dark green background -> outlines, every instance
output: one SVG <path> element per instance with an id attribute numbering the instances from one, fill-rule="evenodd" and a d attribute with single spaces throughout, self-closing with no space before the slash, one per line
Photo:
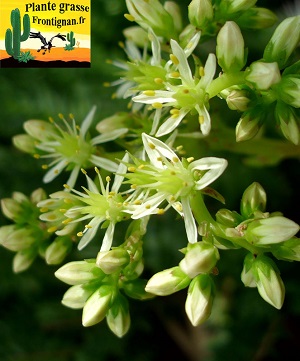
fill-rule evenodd
<path id="1" fill-rule="evenodd" d="M 145 302 L 129 301 L 133 327 L 123 339 L 119 339 L 110 332 L 105 322 L 89 328 L 81 327 L 81 310 L 75 311 L 61 305 L 60 300 L 68 287 L 52 275 L 58 267 L 47 267 L 41 258 L 27 271 L 14 276 L 11 267 L 13 253 L 0 247 L 0 361 L 158 361 L 162 360 L 187 361 L 265 361 L 293 360 L 292 353 L 299 351 L 300 294 L 299 281 L 299 267 L 297 263 L 278 262 L 286 288 L 286 298 L 282 311 L 277 311 L 262 300 L 255 289 L 245 289 L 239 279 L 244 255 L 242 251 L 221 252 L 220 273 L 216 278 L 218 293 L 213 314 L 209 322 L 198 328 L 191 327 L 184 313 L 185 290 L 174 295 Z M 112 68 L 106 63 L 106 59 L 124 58 L 123 52 L 117 45 L 118 41 L 123 40 L 122 29 L 130 25 L 122 15 L 126 10 L 124 1 L 118 0 L 111 1 L 99 0 L 92 2 L 92 69 L 0 69 L 0 198 L 9 197 L 14 190 L 29 194 L 41 185 L 42 171 L 32 157 L 21 153 L 12 146 L 11 137 L 23 132 L 22 123 L 29 119 L 46 119 L 51 115 L 54 119 L 59 112 L 66 115 L 71 112 L 80 123 L 93 104 L 97 105 L 96 122 L 120 109 L 124 109 L 125 101 L 111 101 L 112 89 L 103 87 L 103 82 L 113 80 Z M 216 187 L 229 201 L 228 208 L 237 209 L 242 192 L 253 181 L 259 181 L 268 192 L 268 211 L 279 210 L 299 224 L 299 160 L 286 160 L 277 166 L 263 169 L 252 169 L 241 165 L 239 156 L 229 156 L 229 168 L 224 178 L 216 183 Z M 146 276 L 177 263 L 180 259 L 179 249 L 185 245 L 185 236 L 182 223 L 175 220 L 175 216 L 172 212 L 165 217 L 151 220 L 150 226 L 151 230 L 145 241 Z M 257 44 L 252 32 L 245 34 L 251 51 L 261 53 L 264 44 Z M 49 193 L 61 188 L 63 176 L 46 188 Z M 259 6 L 272 6 L 274 10 L 282 4 L 278 1 L 258 1 Z M 66 261 L 89 255 L 74 253 Z M 8 220 L 0 214 L 0 225 L 9 224 Z M 90 249 L 91 254 L 98 251 L 96 246 Z M 189 4 L 186 0 L 182 4 Z"/>

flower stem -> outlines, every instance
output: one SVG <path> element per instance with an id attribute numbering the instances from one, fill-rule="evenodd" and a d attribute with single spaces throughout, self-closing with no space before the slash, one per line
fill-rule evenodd
<path id="1" fill-rule="evenodd" d="M 241 72 L 233 73 L 228 73 L 220 75 L 219 77 L 213 80 L 206 90 L 209 95 L 209 98 L 213 98 L 223 90 L 234 85 L 243 84 L 245 81 L 245 73 L 246 72 L 242 71 Z"/>

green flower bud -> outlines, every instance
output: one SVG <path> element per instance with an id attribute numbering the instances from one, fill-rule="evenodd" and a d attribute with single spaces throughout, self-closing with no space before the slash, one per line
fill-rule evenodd
<path id="1" fill-rule="evenodd" d="M 27 133 L 35 139 L 37 139 L 40 141 L 46 141 L 51 138 L 57 134 L 56 128 L 50 123 L 42 120 L 29 120 L 24 123 L 24 128 Z"/>
<path id="2" fill-rule="evenodd" d="M 65 258 L 70 251 L 71 251 L 73 243 L 70 237 L 65 236 L 63 237 L 56 237 L 54 241 L 48 246 L 45 252 L 45 259 L 47 263 L 48 264 L 53 265 L 60 264 Z"/>
<path id="3" fill-rule="evenodd" d="M 174 267 L 157 273 L 151 277 L 146 286 L 145 291 L 160 296 L 164 296 L 172 294 L 187 287 L 191 279 L 183 272 L 179 266 Z"/>
<path id="4" fill-rule="evenodd" d="M 278 93 L 279 96 L 282 101 L 296 108 L 300 108 L 299 91 L 300 93 L 300 76 L 298 75 L 287 75 L 283 77 L 281 82 L 277 89 Z"/>
<path id="5" fill-rule="evenodd" d="M 199 32 L 199 29 L 193 25 L 192 24 L 188 24 L 180 34 L 179 36 L 180 44 L 181 47 L 184 48 L 189 44 L 190 40 L 195 34 Z"/>
<path id="6" fill-rule="evenodd" d="M 236 126 L 236 140 L 237 142 L 249 140 L 253 138 L 259 131 L 261 127 L 263 113 L 259 112 L 260 108 L 258 109 L 254 108 L 244 112 L 237 125 Z"/>
<path id="7" fill-rule="evenodd" d="M 272 252 L 275 257 L 280 260 L 291 261 L 300 261 L 300 239 L 296 237 L 294 237 L 278 245 Z"/>
<path id="8" fill-rule="evenodd" d="M 7 234 L 8 228 L 5 228 L 3 231 L 6 236 L 1 242 L 2 246 L 12 251 L 19 251 L 24 250 L 32 246 L 36 241 L 36 239 L 31 228 L 27 227 L 23 227 L 25 228 L 16 229 L 12 231 L 9 235 Z M 9 229 L 12 230 L 13 228 Z"/>
<path id="9" fill-rule="evenodd" d="M 96 263 L 97 265 L 104 273 L 109 274 L 113 273 L 117 271 L 121 270 L 122 266 L 123 266 L 129 263 L 130 259 L 130 257 L 128 253 L 125 249 L 121 248 L 116 248 L 109 251 L 100 251 L 97 256 Z"/>
<path id="10" fill-rule="evenodd" d="M 46 193 L 42 188 L 38 188 L 31 193 L 30 198 L 31 202 L 35 205 L 39 202 L 46 199 L 47 198 L 47 194 Z"/>
<path id="11" fill-rule="evenodd" d="M 248 253 L 244 260 L 243 269 L 242 268 L 241 279 L 242 281 L 246 287 L 256 287 L 256 284 L 252 269 L 253 263 L 255 259 L 255 258 L 252 253 Z"/>
<path id="12" fill-rule="evenodd" d="M 241 213 L 245 219 L 247 219 L 254 215 L 256 211 L 265 212 L 267 199 L 265 190 L 263 188 L 259 183 L 255 182 L 253 182 L 244 192 L 241 200 L 241 204 L 240 209 L 241 209 Z"/>
<path id="13" fill-rule="evenodd" d="M 258 291 L 263 299 L 274 307 L 278 309 L 282 307 L 284 300 L 285 292 L 285 288 L 276 266 L 274 262 L 269 258 L 265 256 L 258 256 L 253 264 L 253 272 L 257 286 Z"/>
<path id="14" fill-rule="evenodd" d="M 287 218 L 280 216 L 274 216 L 272 217 L 256 220 L 248 224 L 248 226 L 244 233 L 245 236 L 248 242 L 258 245 L 269 245 L 279 243 L 287 240 L 294 236 L 299 230 L 299 225 Z"/>
<path id="15" fill-rule="evenodd" d="M 246 76 L 246 80 L 253 84 L 256 89 L 263 90 L 268 90 L 273 85 L 279 83 L 281 79 L 281 75 L 278 66 L 277 62 L 270 63 L 266 63 L 258 61 L 251 64 L 248 75 Z"/>
<path id="16" fill-rule="evenodd" d="M 212 308 L 214 296 L 214 284 L 212 280 L 209 275 L 205 274 L 201 274 L 194 278 L 190 284 L 186 301 L 185 306 L 185 310 L 189 319 L 193 326 L 197 326 L 205 322 L 210 316 Z"/>
<path id="17" fill-rule="evenodd" d="M 12 138 L 13 145 L 18 149 L 24 152 L 31 154 L 35 153 L 35 141 L 30 135 L 24 134 L 20 134 L 15 136 Z"/>
<path id="18" fill-rule="evenodd" d="M 221 2 L 221 6 L 226 6 L 226 9 L 227 13 L 234 13 L 240 11 L 244 11 L 252 7 L 256 4 L 257 0 L 229 0 L 225 2 Z"/>
<path id="19" fill-rule="evenodd" d="M 13 259 L 13 270 L 15 273 L 19 273 L 24 271 L 29 268 L 37 256 L 37 249 L 35 248 L 30 248 L 17 252 L 15 255 Z"/>
<path id="20" fill-rule="evenodd" d="M 217 36 L 217 42 L 216 53 L 218 60 L 218 62 L 224 72 L 235 72 L 241 70 L 245 64 L 244 44 L 244 40 L 241 32 L 239 26 L 235 22 L 231 21 L 227 21 L 224 25 L 220 30 Z"/>
<path id="21" fill-rule="evenodd" d="M 16 222 L 20 217 L 23 211 L 22 206 L 19 202 L 11 198 L 5 198 L 1 200 L 1 206 L 3 214 L 8 218 Z"/>
<path id="22" fill-rule="evenodd" d="M 170 14 L 173 20 L 174 25 L 175 29 L 178 33 L 182 30 L 182 21 L 181 10 L 179 6 L 176 2 L 172 1 L 167 1 L 164 3 L 164 7 L 166 11 Z"/>
<path id="23" fill-rule="evenodd" d="M 96 291 L 94 289 L 90 287 L 86 287 L 86 285 L 75 285 L 71 287 L 65 292 L 65 293 L 62 300 L 62 304 L 67 307 L 74 309 L 79 309 L 83 308 L 86 302 L 91 295 L 91 294 Z"/>
<path id="24" fill-rule="evenodd" d="M 216 264 L 220 257 L 219 254 L 218 249 L 211 244 L 202 241 L 192 244 L 189 243 L 187 247 L 187 251 L 184 258 L 179 264 L 179 266 L 184 273 L 188 275 L 191 279 L 201 273 L 209 273 Z"/>
<path id="25" fill-rule="evenodd" d="M 128 331 L 130 327 L 130 323 L 131 323 L 128 303 L 127 299 L 123 296 L 120 293 L 115 300 L 111 308 L 109 309 L 106 317 L 107 323 L 110 329 L 116 336 L 120 338 L 124 336 Z"/>
<path id="26" fill-rule="evenodd" d="M 126 3 L 129 14 L 125 14 L 125 16 L 128 20 L 137 22 L 141 27 L 148 31 L 149 28 L 151 28 L 157 36 L 162 36 L 168 38 L 176 38 L 176 33 L 174 27 L 174 23 L 172 17 L 158 0 L 126 0 Z"/>
<path id="27" fill-rule="evenodd" d="M 278 26 L 275 30 L 271 38 L 264 51 L 263 57 L 265 61 L 270 62 L 277 62 L 280 69 L 284 67 L 288 59 L 299 43 L 300 35 L 300 16 L 295 16 L 284 19 Z"/>
<path id="28" fill-rule="evenodd" d="M 220 209 L 216 214 L 216 218 L 217 222 L 222 224 L 228 227 L 234 228 L 242 222 L 242 217 L 235 211 L 231 211 L 227 209 Z"/>
<path id="29" fill-rule="evenodd" d="M 148 40 L 148 33 L 144 29 L 139 26 L 130 26 L 132 27 L 128 27 L 123 30 L 123 34 L 126 39 L 131 41 L 138 46 L 142 48 Z M 102 133 L 116 129 L 109 126 L 108 122 L 106 122 L 106 126 L 107 126 L 109 130 L 104 129 L 104 124 L 99 127 L 103 127 L 104 131 L 97 129 L 98 131 Z M 126 127 L 127 127 L 124 121 L 121 127 L 121 128 Z M 128 117 L 128 113 L 124 112 L 122 113 L 127 114 Z M 99 123 L 98 124 L 102 124 L 102 121 Z M 108 118 L 113 118 L 114 116 L 110 117 Z"/>
<path id="30" fill-rule="evenodd" d="M 259 29 L 270 27 L 274 25 L 278 19 L 275 13 L 268 9 L 264 8 L 257 7 L 253 7 L 253 8 L 248 9 L 241 14 L 236 20 L 237 23 L 241 28 Z"/>
<path id="31" fill-rule="evenodd" d="M 281 130 L 285 138 L 287 139 L 296 145 L 299 145 L 300 131 L 296 116 L 293 108 L 278 100 L 276 106 L 275 111 L 275 116 L 279 124 Z"/>
<path id="32" fill-rule="evenodd" d="M 188 15 L 190 23 L 200 29 L 201 29 L 208 23 L 213 19 L 214 11 L 213 13 L 213 8 L 211 0 L 192 0 L 188 7 Z"/>
<path id="33" fill-rule="evenodd" d="M 147 285 L 147 280 L 138 278 L 132 281 L 130 281 L 122 282 L 122 287 L 127 296 L 132 297 L 130 298 L 141 300 L 145 300 L 150 299 L 154 297 L 154 295 L 145 291 L 146 283 Z"/>
<path id="34" fill-rule="evenodd" d="M 84 327 L 92 326 L 102 321 L 105 317 L 110 307 L 112 296 L 112 288 L 109 286 L 103 285 L 92 294 L 88 299 L 85 304 L 83 308 L 82 319 L 82 323 Z"/>
<path id="35" fill-rule="evenodd" d="M 226 100 L 228 107 L 232 110 L 237 110 L 243 112 L 248 109 L 248 105 L 250 101 L 248 97 L 248 92 L 245 90 L 237 90 L 239 89 L 230 91 L 226 98 Z"/>
<path id="36" fill-rule="evenodd" d="M 101 269 L 97 267 L 94 260 L 86 260 L 84 261 L 76 261 L 70 262 L 66 264 L 61 267 L 55 272 L 55 276 L 62 281 L 70 285 L 84 284 L 92 280 L 98 279 L 101 280 L 105 275 Z"/>

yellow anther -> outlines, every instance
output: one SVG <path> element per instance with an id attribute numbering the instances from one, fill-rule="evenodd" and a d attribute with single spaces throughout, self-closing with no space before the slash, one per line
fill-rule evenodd
<path id="1" fill-rule="evenodd" d="M 162 103 L 156 102 L 152 104 L 152 107 L 156 109 L 161 109 L 163 107 Z"/>
<path id="2" fill-rule="evenodd" d="M 54 121 L 52 117 L 49 117 L 48 119 L 50 123 L 54 123 Z"/>
<path id="3" fill-rule="evenodd" d="M 85 225 L 86 230 L 87 229 L 91 229 L 92 227 L 92 226 L 88 224 L 89 225 Z"/>
<path id="4" fill-rule="evenodd" d="M 155 145 L 152 143 L 148 142 L 149 147 L 153 150 L 155 149 Z"/>
<path id="5" fill-rule="evenodd" d="M 105 87 L 109 87 L 112 85 L 108 82 L 104 82 L 103 85 Z"/>
<path id="6" fill-rule="evenodd" d="M 185 181 L 182 183 L 183 187 L 187 187 L 188 186 L 188 182 Z"/>
<path id="7" fill-rule="evenodd" d="M 138 167 L 138 169 L 142 169 L 146 166 L 144 164 L 140 164 Z"/>
<path id="8" fill-rule="evenodd" d="M 35 154 L 32 156 L 36 159 L 40 159 L 40 155 L 39 154 Z"/>
<path id="9" fill-rule="evenodd" d="M 42 169 L 44 169 L 44 170 L 48 169 L 48 165 L 44 164 L 42 165 Z"/>
<path id="10" fill-rule="evenodd" d="M 72 121 L 73 120 L 75 119 L 73 114 L 71 113 L 70 112 L 69 117 Z"/>
<path id="11" fill-rule="evenodd" d="M 171 203 L 175 201 L 177 199 L 173 196 L 170 196 L 169 200 Z"/>
<path id="12" fill-rule="evenodd" d="M 204 123 L 204 116 L 203 115 L 199 115 L 199 119 L 198 117 L 199 121 L 199 123 L 202 124 Z"/>
<path id="13" fill-rule="evenodd" d="M 157 157 L 157 161 L 163 162 L 161 161 L 163 161 L 162 157 Z"/>
<path id="14" fill-rule="evenodd" d="M 64 119 L 64 117 L 62 113 L 59 113 L 58 116 L 60 119 Z"/>
<path id="15" fill-rule="evenodd" d="M 171 171 L 170 174 L 172 175 L 176 175 L 176 172 L 175 171 Z"/>
<path id="16" fill-rule="evenodd" d="M 107 183 L 111 181 L 111 179 L 108 175 L 106 178 L 106 181 Z"/>
<path id="17" fill-rule="evenodd" d="M 180 145 L 176 147 L 176 150 L 179 151 L 183 150 L 183 145 Z"/>
<path id="18" fill-rule="evenodd" d="M 65 184 L 62 186 L 67 189 L 71 189 L 69 185 Z"/>
<path id="19" fill-rule="evenodd" d="M 163 79 L 158 77 L 159 78 L 154 78 L 154 82 L 157 84 L 162 84 L 164 80 Z"/>
<path id="20" fill-rule="evenodd" d="M 58 212 L 64 213 L 62 214 L 66 213 L 67 209 L 62 208 L 58 210 L 60 211 Z"/>
<path id="21" fill-rule="evenodd" d="M 163 215 L 165 212 L 165 210 L 163 209 L 158 209 L 157 212 L 158 215 Z"/>
<path id="22" fill-rule="evenodd" d="M 147 96 L 155 96 L 155 94 L 156 94 L 154 90 L 145 90 L 147 91 L 143 91 L 143 94 Z"/>
<path id="23" fill-rule="evenodd" d="M 176 210 L 180 212 L 182 212 L 182 205 L 178 203 L 178 204 L 175 205 Z"/>
<path id="24" fill-rule="evenodd" d="M 81 168 L 81 172 L 85 175 L 87 175 L 87 171 L 86 173 L 85 169 Z"/>
<path id="25" fill-rule="evenodd" d="M 152 205 L 149 204 L 145 205 L 146 210 L 147 209 L 150 209 L 152 207 L 150 206 Z"/>
<path id="26" fill-rule="evenodd" d="M 179 78 L 180 77 L 180 73 L 178 72 L 171 72 L 170 75 L 172 78 Z"/>
<path id="27" fill-rule="evenodd" d="M 125 48 L 125 46 L 123 42 L 121 41 L 119 41 L 118 44 L 121 48 Z"/>
<path id="28" fill-rule="evenodd" d="M 135 172 L 136 171 L 136 167 L 132 166 L 130 166 L 129 168 L 128 166 L 128 171 L 131 172 Z"/>
<path id="29" fill-rule="evenodd" d="M 134 203 L 136 205 L 140 205 L 143 203 L 139 200 L 135 200 Z"/>
<path id="30" fill-rule="evenodd" d="M 194 157 L 190 157 L 186 159 L 188 160 L 187 161 L 190 163 L 193 161 L 194 161 Z"/>
<path id="31" fill-rule="evenodd" d="M 111 99 L 116 99 L 117 98 L 117 94 L 115 93 L 114 93 L 111 95 Z"/>
<path id="32" fill-rule="evenodd" d="M 179 160 L 177 157 L 173 157 L 172 160 L 175 164 L 176 163 L 180 161 Z"/>
<path id="33" fill-rule="evenodd" d="M 131 187 L 131 189 L 137 189 L 137 184 L 132 184 Z"/>
<path id="34" fill-rule="evenodd" d="M 189 92 L 189 89 L 183 89 L 183 93 L 185 94 L 189 94 L 190 90 Z"/>
<path id="35" fill-rule="evenodd" d="M 69 204 L 73 203 L 72 202 L 72 200 L 67 198 L 65 198 L 64 201 L 64 203 Z M 69 189 L 71 188 L 66 188 Z"/>
<path id="36" fill-rule="evenodd" d="M 69 218 L 67 219 L 66 219 L 63 221 L 62 222 L 63 224 L 67 224 L 71 222 L 73 220 Z"/>
<path id="37" fill-rule="evenodd" d="M 81 231 L 77 233 L 78 238 L 79 237 L 82 237 L 83 235 L 83 231 L 82 233 Z"/>
<path id="38" fill-rule="evenodd" d="M 186 47 L 186 48 L 190 49 L 193 45 L 193 42 L 189 42 Z"/>
<path id="39" fill-rule="evenodd" d="M 56 231 L 57 229 L 58 228 L 54 226 L 47 229 L 48 234 L 49 233 L 52 233 Z"/>
<path id="40" fill-rule="evenodd" d="M 108 64 L 112 64 L 114 62 L 110 59 L 106 59 L 105 63 L 106 62 Z"/>
<path id="41" fill-rule="evenodd" d="M 57 169 L 55 169 L 54 172 L 55 174 L 59 174 L 59 170 Z"/>
<path id="42" fill-rule="evenodd" d="M 48 208 L 45 207 L 41 207 L 43 208 L 40 208 L 40 212 L 43 212 L 41 213 L 46 212 L 48 211 Z"/>
<path id="43" fill-rule="evenodd" d="M 172 108 L 170 111 L 170 114 L 174 114 L 178 115 L 180 111 L 178 111 L 180 110 L 176 108 Z"/>
<path id="44" fill-rule="evenodd" d="M 178 59 L 174 54 L 170 54 L 170 60 L 174 63 L 172 64 L 178 65 L 179 64 L 179 60 Z"/>
<path id="45" fill-rule="evenodd" d="M 133 16 L 130 14 L 124 14 L 124 17 L 128 20 L 132 22 L 136 21 L 135 20 L 134 16 Z"/>
<path id="46" fill-rule="evenodd" d="M 199 74 L 202 78 L 205 74 L 204 69 L 205 68 L 201 66 L 199 69 Z"/>
<path id="47" fill-rule="evenodd" d="M 96 167 L 94 167 L 95 172 L 98 174 L 100 173 L 98 168 Z"/>
<path id="48" fill-rule="evenodd" d="M 110 191 L 109 194 L 111 196 L 115 196 L 116 194 L 116 192 L 112 191 Z"/>

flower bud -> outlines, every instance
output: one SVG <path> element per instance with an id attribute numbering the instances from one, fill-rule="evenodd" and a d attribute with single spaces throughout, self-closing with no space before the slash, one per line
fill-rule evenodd
<path id="1" fill-rule="evenodd" d="M 13 270 L 15 273 L 19 273 L 24 271 L 29 268 L 35 259 L 37 255 L 37 251 L 36 248 L 30 248 L 17 252 L 15 255 L 13 259 Z"/>
<path id="2" fill-rule="evenodd" d="M 1 244 L 6 248 L 12 251 L 19 251 L 24 250 L 32 246 L 36 241 L 36 239 L 33 234 L 32 229 L 28 227 L 13 230 L 10 234 L 6 234 L 6 237 L 2 240 Z M 10 229 L 6 228 L 5 228 L 4 233 Z"/>
<path id="3" fill-rule="evenodd" d="M 277 259 L 281 260 L 290 261 L 300 261 L 300 239 L 296 237 L 294 237 L 280 244 L 273 251 L 272 249 L 272 253 Z"/>
<path id="4" fill-rule="evenodd" d="M 278 122 L 281 130 L 285 138 L 293 143 L 293 144 L 298 145 L 300 136 L 300 131 L 294 110 L 293 108 L 280 101 L 277 101 L 275 112 L 275 115 Z"/>
<path id="5" fill-rule="evenodd" d="M 205 274 L 201 274 L 194 278 L 190 284 L 186 301 L 185 305 L 185 309 L 188 317 L 193 326 L 197 326 L 205 322 L 209 317 L 211 313 L 213 303 L 214 295 L 214 284 L 212 280 L 209 275 Z"/>
<path id="6" fill-rule="evenodd" d="M 103 285 L 92 294 L 88 299 L 85 304 L 83 308 L 82 319 L 82 323 L 84 327 L 92 326 L 102 321 L 105 317 L 110 307 L 111 300 L 112 296 L 112 290 L 110 286 Z"/>
<path id="7" fill-rule="evenodd" d="M 192 0 L 188 7 L 188 15 L 190 23 L 200 29 L 201 29 L 209 22 L 213 19 L 213 8 L 211 0 Z"/>
<path id="8" fill-rule="evenodd" d="M 24 152 L 32 154 L 35 153 L 35 141 L 30 135 L 26 134 L 21 134 L 13 136 L 12 141 L 14 146 L 18 149 Z"/>
<path id="9" fill-rule="evenodd" d="M 109 274 L 113 273 L 119 270 L 130 261 L 130 258 L 128 253 L 125 249 L 121 248 L 116 248 L 109 251 L 100 251 L 97 256 L 96 263 L 97 265 L 104 273 Z"/>
<path id="10" fill-rule="evenodd" d="M 280 216 L 275 216 L 267 218 L 252 221 L 248 226 L 244 233 L 247 240 L 250 243 L 258 245 L 269 245 L 279 243 L 287 240 L 294 236 L 299 230 L 299 225 L 287 218 Z"/>
<path id="11" fill-rule="evenodd" d="M 287 104 L 288 104 L 296 108 L 300 108 L 299 91 L 300 93 L 300 80 L 299 75 L 287 75 L 282 78 L 282 80 L 277 89 L 280 99 Z"/>
<path id="12" fill-rule="evenodd" d="M 157 273 L 151 277 L 146 286 L 145 291 L 160 296 L 164 296 L 172 294 L 187 287 L 191 279 L 183 272 L 179 266 L 177 266 Z"/>
<path id="13" fill-rule="evenodd" d="M 135 44 L 140 47 L 143 47 L 148 40 L 148 33 L 144 29 L 139 26 L 130 26 L 132 27 L 128 27 L 123 30 L 123 34 L 126 39 L 131 41 Z M 103 132 L 104 131 L 96 129 L 100 132 L 103 133 Z M 123 124 L 122 127 L 125 127 L 125 124 Z M 125 111 L 124 114 L 126 114 Z M 101 123 L 100 121 L 99 125 Z M 108 123 L 107 126 L 109 126 Z"/>
<path id="14" fill-rule="evenodd" d="M 216 247 L 209 243 L 202 242 L 191 244 L 189 243 L 187 247 L 187 251 L 185 256 L 179 264 L 179 266 L 184 273 L 188 275 L 191 279 L 201 273 L 209 273 L 216 264 L 219 259 L 219 253 Z"/>
<path id="15" fill-rule="evenodd" d="M 256 284 L 252 269 L 253 263 L 255 259 L 253 255 L 254 254 L 248 253 L 244 260 L 243 269 L 242 268 L 241 279 L 242 281 L 246 287 L 256 287 Z"/>
<path id="16" fill-rule="evenodd" d="M 297 46 L 299 42 L 300 36 L 300 16 L 289 17 L 283 20 L 278 26 L 275 30 L 271 38 L 264 51 L 263 57 L 265 61 L 270 62 L 277 62 L 280 69 L 284 67 L 288 59 Z"/>
<path id="17" fill-rule="evenodd" d="M 19 202 L 11 198 L 5 198 L 1 200 L 1 206 L 3 214 L 9 219 L 10 219 L 16 222 L 20 217 L 23 211 L 22 206 Z"/>
<path id="18" fill-rule="evenodd" d="M 128 331 L 130 327 L 130 323 L 131 323 L 129 311 L 128 302 L 126 298 L 120 294 L 115 300 L 112 306 L 108 311 L 106 318 L 108 326 L 113 333 L 120 338 L 124 336 Z"/>
<path id="19" fill-rule="evenodd" d="M 252 7 L 256 4 L 257 0 L 229 0 L 225 2 L 224 2 L 227 9 L 227 13 L 233 13 L 241 11 L 244 11 Z"/>
<path id="20" fill-rule="evenodd" d="M 47 198 L 47 194 L 46 193 L 42 188 L 38 188 L 31 193 L 30 198 L 31 202 L 35 205 L 41 201 L 46 199 Z"/>
<path id="21" fill-rule="evenodd" d="M 150 299 L 154 297 L 154 295 L 145 291 L 146 283 L 147 285 L 147 280 L 141 279 L 139 278 L 132 281 L 127 281 L 122 283 L 122 285 L 123 289 L 127 296 L 132 297 L 130 298 L 141 300 L 145 300 Z"/>
<path id="22" fill-rule="evenodd" d="M 75 285 L 71 287 L 65 292 L 65 293 L 62 300 L 62 304 L 67 307 L 74 309 L 78 309 L 83 308 L 87 300 L 95 290 L 94 289 L 90 287 L 86 287 L 85 285 Z"/>
<path id="23" fill-rule="evenodd" d="M 250 101 L 248 97 L 248 92 L 244 90 L 237 90 L 239 89 L 235 90 L 230 91 L 230 92 L 226 98 L 227 106 L 228 104 L 229 109 L 233 110 L 237 110 L 242 112 L 248 109 L 248 105 Z"/>
<path id="24" fill-rule="evenodd" d="M 281 79 L 281 75 L 278 66 L 277 62 L 270 63 L 266 63 L 258 61 L 251 64 L 248 75 L 246 76 L 246 80 L 253 84 L 256 89 L 263 90 L 267 90 L 273 85 L 279 83 Z"/>
<path id="25" fill-rule="evenodd" d="M 243 28 L 256 29 L 261 29 L 273 26 L 276 22 L 278 18 L 277 17 L 275 13 L 268 9 L 264 8 L 257 7 L 253 7 L 253 8 L 248 9 L 241 14 L 236 20 L 237 24 L 241 27 Z"/>
<path id="26" fill-rule="evenodd" d="M 253 182 L 244 192 L 241 201 L 241 214 L 247 219 L 254 215 L 256 211 L 265 212 L 266 204 L 267 200 L 266 193 L 262 186 L 258 183 L 257 182 Z"/>
<path id="27" fill-rule="evenodd" d="M 258 291 L 263 299 L 274 307 L 278 309 L 282 307 L 284 300 L 285 292 L 285 288 L 276 266 L 274 262 L 269 258 L 265 256 L 258 256 L 253 264 L 253 272 L 257 286 Z"/>
<path id="28" fill-rule="evenodd" d="M 259 111 L 259 109 L 251 109 L 248 111 L 244 112 L 237 125 L 236 126 L 236 140 L 237 142 L 249 140 L 253 138 L 258 132 L 260 129 L 262 121 L 261 115 L 262 117 L 262 115 Z"/>
<path id="29" fill-rule="evenodd" d="M 94 260 L 86 260 L 84 261 L 76 261 L 70 262 L 66 264 L 61 267 L 55 272 L 55 276 L 62 281 L 70 285 L 84 284 L 92 280 L 99 279 L 103 278 L 105 275 L 101 269 L 97 267 Z"/>
<path id="30" fill-rule="evenodd" d="M 65 258 L 70 251 L 71 251 L 73 243 L 70 237 L 56 237 L 54 241 L 47 247 L 45 254 L 45 259 L 47 263 L 48 264 L 53 265 L 60 264 Z"/>
<path id="31" fill-rule="evenodd" d="M 231 211 L 227 209 L 220 209 L 216 214 L 216 218 L 217 222 L 222 224 L 228 227 L 232 227 L 231 228 L 235 227 L 241 223 L 242 221 L 242 217 L 235 211 Z"/>
<path id="32" fill-rule="evenodd" d="M 244 44 L 244 40 L 240 29 L 236 23 L 232 21 L 227 21 L 224 25 L 220 30 L 217 36 L 217 42 L 216 53 L 218 60 L 218 62 L 224 72 L 235 72 L 241 70 L 245 64 Z"/>
<path id="33" fill-rule="evenodd" d="M 182 21 L 181 10 L 179 6 L 176 2 L 172 1 L 166 1 L 164 4 L 164 8 L 171 16 L 172 17 L 175 29 L 178 33 L 180 33 L 182 29 Z"/>

